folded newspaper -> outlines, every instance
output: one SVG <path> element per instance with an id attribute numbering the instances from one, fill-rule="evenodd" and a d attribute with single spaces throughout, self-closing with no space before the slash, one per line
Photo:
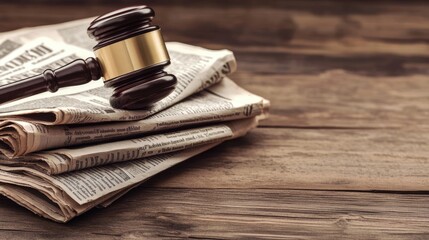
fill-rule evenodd
<path id="1" fill-rule="evenodd" d="M 44 93 L 9 103 L 0 106 L 0 193 L 39 215 L 58 222 L 66 222 L 96 206 L 107 206 L 130 190 L 160 172 L 213 147 L 225 141 L 242 136 L 257 126 L 259 120 L 267 116 L 270 102 L 241 88 L 226 76 L 236 70 L 236 63 L 233 53 L 227 50 L 210 50 L 181 43 L 166 43 L 173 63 L 167 69 L 178 77 L 178 84 L 174 92 L 149 108 L 136 111 L 114 109 L 109 104 L 110 89 L 104 87 L 102 81 L 94 81 L 84 85 L 61 89 L 56 93 Z M 86 58 L 92 56 L 91 47 L 95 44 L 85 35 L 90 18 L 61 24 L 24 29 L 0 34 L 0 86 L 43 72 L 47 68 L 55 69 L 77 58 Z"/>

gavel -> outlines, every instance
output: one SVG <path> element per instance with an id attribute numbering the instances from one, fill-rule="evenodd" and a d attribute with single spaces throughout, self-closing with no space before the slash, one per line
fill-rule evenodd
<path id="1" fill-rule="evenodd" d="M 112 107 L 122 109 L 143 109 L 164 98 L 174 90 L 177 80 L 175 76 L 164 71 L 164 68 L 170 64 L 170 58 L 162 36 L 160 27 L 152 24 L 152 20 L 155 15 L 154 10 L 146 6 L 136 6 L 121 9 L 100 16 L 93 20 L 87 30 L 89 36 L 98 42 L 93 48 L 96 58 L 78 59 L 73 61 L 66 65 L 55 70 L 45 70 L 42 74 L 12 83 L 0 86 L 0 103 L 3 103 L 23 98 L 47 91 L 56 92 L 58 88 L 84 84 L 104 77 L 104 86 L 113 88 L 113 93 L 109 100 Z"/>

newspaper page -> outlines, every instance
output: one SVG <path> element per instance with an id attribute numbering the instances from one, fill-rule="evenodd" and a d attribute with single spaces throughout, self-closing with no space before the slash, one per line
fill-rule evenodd
<path id="1" fill-rule="evenodd" d="M 29 122 L 15 121 L 6 121 L 0 122 L 0 144 L 0 151 L 8 157 L 15 157 L 24 155 L 33 152 L 54 148 L 109 141 L 171 129 L 176 129 L 186 126 L 212 122 L 219 122 L 251 117 L 268 112 L 269 102 L 261 97 L 248 92 L 236 85 L 232 80 L 225 78 L 222 82 L 194 95 L 175 105 L 148 118 L 137 121 L 116 122 L 103 124 L 60 126 L 48 126 Z"/>
<path id="2" fill-rule="evenodd" d="M 74 148 L 64 148 L 38 152 L 21 157 L 12 159 L 1 159 L 0 163 L 5 165 L 26 166 L 31 167 L 48 174 L 58 174 L 111 163 L 132 160 L 144 157 L 171 152 L 206 144 L 213 142 L 217 142 L 238 137 L 243 132 L 239 132 L 237 126 L 241 124 L 244 126 L 251 125 L 252 119 L 245 119 L 211 125 L 157 134 L 142 137 L 78 147 Z"/>
<path id="3" fill-rule="evenodd" d="M 218 141 L 213 141 L 207 144 L 195 146 L 189 149 L 142 158 L 136 160 L 89 168 L 83 170 L 52 176 L 32 168 L 20 166 L 10 166 L 0 165 L 0 192 L 15 201 L 39 215 L 49 218 L 55 221 L 65 222 L 97 205 L 104 203 L 109 203 L 133 187 L 160 172 L 213 147 L 223 141 L 227 138 L 219 138 Z M 257 118 L 233 121 L 227 125 L 233 138 L 241 136 L 245 134 L 257 125 Z M 228 132 L 222 127 L 218 127 L 223 132 Z M 127 155 L 127 152 L 122 152 L 123 157 Z M 211 131 L 208 135 L 217 134 Z"/>
<path id="4" fill-rule="evenodd" d="M 14 50 L 14 49 L 40 37 L 47 37 L 55 41 L 65 43 L 88 50 L 91 50 L 96 45 L 96 41 L 90 38 L 87 33 L 87 29 L 91 21 L 96 17 L 90 17 L 92 18 L 81 19 L 63 23 L 41 26 L 25 28 L 20 29 L 7 32 L 0 33 L 0 58 Z"/>
<path id="5" fill-rule="evenodd" d="M 56 93 L 45 93 L 4 104 L 0 106 L 0 119 L 9 120 L 22 120 L 54 125 L 61 124 L 76 124 L 113 121 L 127 121 L 143 119 L 178 102 L 191 95 L 221 81 L 225 75 L 235 71 L 236 65 L 234 55 L 229 50 L 222 50 L 214 51 L 180 43 L 167 43 L 171 59 L 171 65 L 166 68 L 167 72 L 177 75 L 178 83 L 174 91 L 165 98 L 147 109 L 134 111 L 115 109 L 110 106 L 109 99 L 112 94 L 113 90 L 102 86 L 102 80 L 93 81 L 88 84 L 61 89 Z M 44 38 L 40 38 L 23 45 L 7 55 L 0 60 L 0 84 L 5 84 L 16 81 L 41 72 L 47 68 L 56 68 L 86 54 L 84 58 L 89 57 L 92 53 L 76 47 Z"/>

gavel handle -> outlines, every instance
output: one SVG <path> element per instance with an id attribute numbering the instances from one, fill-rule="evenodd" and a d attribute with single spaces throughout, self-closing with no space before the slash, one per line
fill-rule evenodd
<path id="1" fill-rule="evenodd" d="M 56 92 L 59 88 L 64 87 L 78 85 L 87 83 L 93 80 L 98 80 L 101 76 L 101 69 L 99 64 L 96 59 L 92 58 L 85 59 L 87 60 L 78 59 L 66 65 L 55 70 L 45 70 L 42 74 L 8 84 L 0 86 L 0 104 L 34 95 L 40 93 L 48 91 L 52 92 Z"/>

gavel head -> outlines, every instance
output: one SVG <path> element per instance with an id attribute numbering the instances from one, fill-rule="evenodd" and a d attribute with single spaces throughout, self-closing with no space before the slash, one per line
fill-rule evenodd
<path id="1" fill-rule="evenodd" d="M 152 20 L 155 14 L 153 10 L 146 6 L 137 6 L 122 9 L 103 15 L 95 19 L 90 25 L 87 31 L 89 36 L 97 41 L 97 45 L 93 49 L 99 63 L 104 81 L 105 86 L 114 88 L 114 92 L 110 99 L 111 105 L 116 108 L 127 109 L 141 109 L 158 101 L 170 94 L 174 89 L 177 82 L 176 77 L 162 70 L 170 64 L 170 59 L 163 39 L 160 31 L 160 27 L 152 24 Z"/>

